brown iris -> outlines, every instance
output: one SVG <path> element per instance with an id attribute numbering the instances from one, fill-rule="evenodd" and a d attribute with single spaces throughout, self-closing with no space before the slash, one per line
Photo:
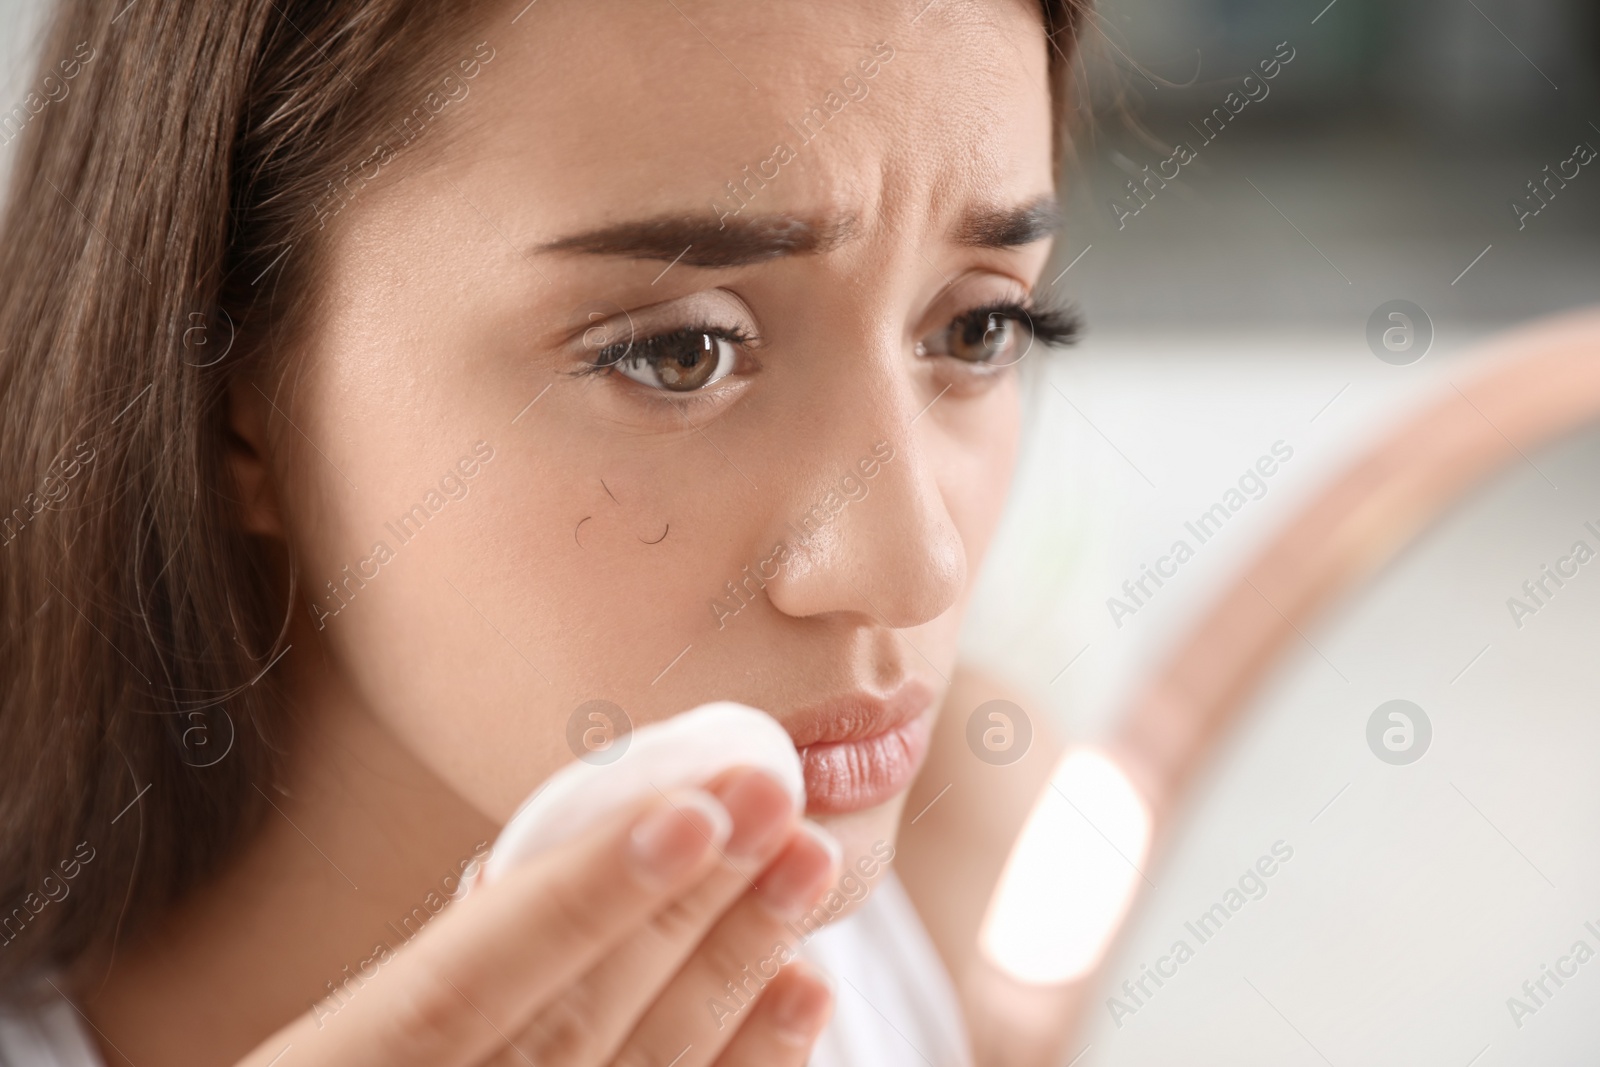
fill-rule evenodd
<path id="1" fill-rule="evenodd" d="M 980 317 L 973 317 L 956 326 L 948 342 L 950 355 L 968 362 L 981 363 L 997 361 L 1011 345 L 1017 325 L 1009 315 L 996 312 Z"/>
<path id="2" fill-rule="evenodd" d="M 718 340 L 710 334 L 704 332 L 684 337 L 673 344 L 666 346 L 655 361 L 655 370 L 663 386 L 671 391 L 691 391 L 701 388 L 715 373 L 718 363 Z"/>

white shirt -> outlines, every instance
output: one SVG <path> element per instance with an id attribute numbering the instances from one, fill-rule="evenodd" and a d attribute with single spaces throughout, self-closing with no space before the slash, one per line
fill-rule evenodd
<path id="1" fill-rule="evenodd" d="M 971 1067 L 972 1060 L 961 1008 L 947 970 L 894 870 L 890 868 L 858 911 L 818 931 L 801 949 L 801 955 L 834 980 L 834 1016 L 814 1047 L 809 1067 Z"/>
<path id="2" fill-rule="evenodd" d="M 835 986 L 834 1015 L 814 1048 L 809 1067 L 971 1067 L 969 1045 L 959 1005 L 949 977 L 917 913 L 891 867 L 858 911 L 818 931 L 801 947 L 801 955 L 827 975 Z M 104 1067 L 74 1007 L 59 997 L 34 1010 L 0 1009 L 0 1067 Z"/>
<path id="3" fill-rule="evenodd" d="M 103 1067 L 101 1059 L 89 1040 L 75 1008 L 64 999 L 57 997 L 36 1010 L 26 1011 L 13 1008 L 0 1008 L 0 1067 Z"/>

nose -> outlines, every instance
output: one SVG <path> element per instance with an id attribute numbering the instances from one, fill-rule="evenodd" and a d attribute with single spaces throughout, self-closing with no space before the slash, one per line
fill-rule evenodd
<path id="1" fill-rule="evenodd" d="M 840 431 L 817 434 L 827 439 L 787 492 L 792 516 L 780 524 L 778 536 L 790 551 L 786 563 L 766 591 L 777 610 L 796 618 L 848 612 L 896 629 L 916 626 L 936 618 L 956 603 L 965 584 L 967 565 L 964 545 L 919 432 L 929 432 L 932 422 L 919 418 L 926 402 L 903 372 L 896 352 L 892 360 L 868 360 L 889 370 L 866 388 L 857 376 L 847 397 L 833 391 L 816 399 L 831 410 L 826 422 Z"/>

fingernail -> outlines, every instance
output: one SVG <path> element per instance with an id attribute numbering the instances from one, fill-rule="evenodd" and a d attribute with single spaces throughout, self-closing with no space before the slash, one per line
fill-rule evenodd
<path id="1" fill-rule="evenodd" d="M 728 840 L 733 824 L 730 814 L 717 798 L 703 791 L 689 790 L 668 795 L 668 804 L 652 811 L 636 824 L 629 837 L 629 854 L 635 868 L 646 883 L 655 886 L 670 884 L 693 867 L 710 848 L 720 848 Z"/>
<path id="2" fill-rule="evenodd" d="M 831 835 L 814 823 L 808 821 L 801 823 L 790 844 L 759 881 L 757 887 L 763 905 L 780 920 L 786 922 L 798 919 L 808 911 L 828 886 L 840 861 L 841 849 Z"/>
<path id="3" fill-rule="evenodd" d="M 800 970 L 797 974 L 775 991 L 771 1017 L 775 1035 L 780 1041 L 793 1047 L 807 1047 L 814 1041 L 829 1017 L 833 991 L 819 973 L 800 963 L 789 965 Z"/>
<path id="4" fill-rule="evenodd" d="M 764 771 L 744 769 L 734 773 L 716 789 L 716 794 L 732 815 L 733 829 L 726 852 L 733 861 L 748 862 L 767 859 L 787 834 L 795 813 L 792 799 L 783 785 Z"/>

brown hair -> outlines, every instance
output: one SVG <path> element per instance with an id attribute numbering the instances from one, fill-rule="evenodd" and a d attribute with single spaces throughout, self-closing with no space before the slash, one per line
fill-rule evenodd
<path id="1" fill-rule="evenodd" d="M 214 871 L 255 828 L 266 803 L 256 784 L 269 781 L 289 735 L 275 672 L 294 596 L 288 563 L 240 529 L 225 459 L 230 443 L 225 400 L 231 381 L 286 348 L 314 311 L 320 223 L 380 150 L 418 136 L 399 101 L 422 100 L 469 36 L 459 8 L 420 0 L 190 0 L 173 4 L 64 0 L 46 38 L 39 74 L 71 85 L 22 127 L 0 234 L 0 646 L 0 996 L 16 994 L 40 974 L 102 951 Z M 1067 101 L 1085 0 L 1043 0 L 1059 116 Z"/>

